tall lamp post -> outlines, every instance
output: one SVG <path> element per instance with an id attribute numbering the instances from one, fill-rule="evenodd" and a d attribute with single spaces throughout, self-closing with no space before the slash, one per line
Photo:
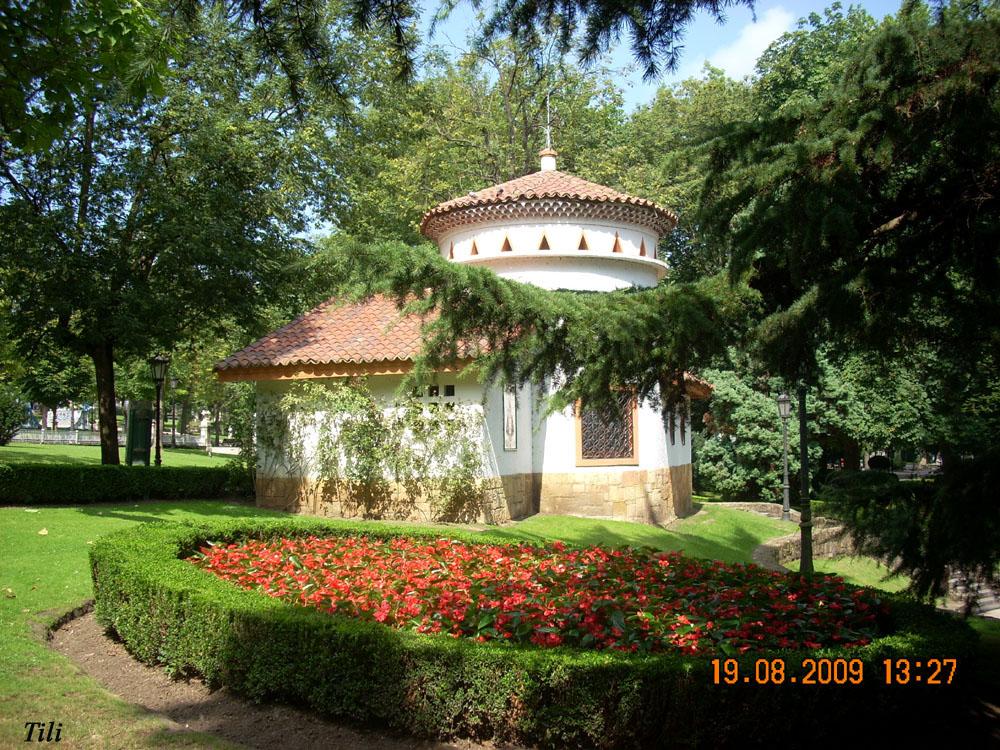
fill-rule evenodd
<path id="1" fill-rule="evenodd" d="M 786 392 L 782 392 L 777 399 L 777 405 L 782 424 L 783 440 L 783 501 L 782 520 L 790 521 L 790 492 L 788 462 L 788 435 L 787 426 L 791 411 L 791 403 L 790 398 Z"/>
<path id="2" fill-rule="evenodd" d="M 149 364 L 156 389 L 155 412 L 155 466 L 159 467 L 162 463 L 161 456 L 161 431 L 162 417 L 161 412 L 162 392 L 168 366 L 170 361 L 168 357 L 158 354 L 149 359 Z"/>

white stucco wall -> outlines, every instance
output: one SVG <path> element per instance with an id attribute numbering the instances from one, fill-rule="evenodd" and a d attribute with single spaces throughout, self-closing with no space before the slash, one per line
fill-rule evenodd
<path id="1" fill-rule="evenodd" d="M 536 432 L 533 456 L 534 471 L 541 473 L 606 473 L 612 466 L 577 466 L 576 445 L 576 419 L 570 406 L 561 411 L 553 413 L 542 419 L 536 414 Z M 659 409 L 645 403 L 639 403 L 637 417 L 638 465 L 621 464 L 622 468 L 646 470 L 686 464 L 691 461 L 690 440 L 690 430 L 686 431 L 685 442 L 681 444 L 679 430 L 679 417 L 676 423 L 678 427 L 674 444 L 670 443 L 667 432 L 664 428 Z"/>
<path id="2" fill-rule="evenodd" d="M 536 399 L 537 393 L 529 384 L 517 392 L 517 446 L 515 451 L 504 450 L 502 388 L 498 386 L 488 387 L 484 410 L 484 419 L 487 431 L 485 446 L 492 461 L 490 474 L 509 475 L 536 473 L 600 473 L 609 471 L 609 466 L 577 466 L 576 447 L 576 420 L 570 407 L 543 417 L 544 404 Z M 638 465 L 621 464 L 622 468 L 637 469 L 654 469 L 691 463 L 691 431 L 688 423 L 683 443 L 680 436 L 680 416 L 676 419 L 674 440 L 671 444 L 658 409 L 645 402 L 638 407 Z M 481 385 L 472 380 L 442 373 L 437 382 L 440 402 L 451 400 L 444 397 L 444 385 L 455 385 L 454 403 L 477 407 L 483 403 Z M 402 376 L 371 376 L 366 382 L 373 395 L 387 406 L 395 399 Z M 258 398 L 280 397 L 293 384 L 289 381 L 263 381 L 258 384 Z M 316 450 L 318 436 L 315 430 L 305 430 L 303 448 L 308 456 Z M 260 466 L 269 466 L 268 457 L 261 455 Z"/>
<path id="3" fill-rule="evenodd" d="M 653 287 L 667 274 L 667 265 L 655 257 L 658 236 L 649 229 L 628 224 L 609 224 L 549 218 L 535 222 L 513 221 L 489 222 L 448 232 L 439 239 L 439 248 L 443 256 L 457 262 L 487 265 L 500 275 L 551 289 L 570 289 L 608 291 L 632 286 Z M 549 249 L 539 249 L 543 236 Z M 587 250 L 580 249 L 581 238 L 585 238 Z M 616 238 L 621 252 L 613 252 Z M 503 251 L 505 241 L 511 246 L 509 251 Z M 477 253 L 472 255 L 473 242 Z M 645 257 L 640 255 L 644 246 Z"/>
<path id="4" fill-rule="evenodd" d="M 500 276 L 524 283 L 529 283 L 547 289 L 563 289 L 585 291 L 611 291 L 632 287 L 647 288 L 655 286 L 666 272 L 662 263 L 642 258 L 623 258 L 618 255 L 598 255 L 581 252 L 575 253 L 551 253 L 547 251 L 536 251 L 528 254 L 517 255 L 505 252 L 503 256 L 461 261 L 469 264 L 486 265 Z"/>
<path id="5" fill-rule="evenodd" d="M 504 450 L 503 413 L 503 387 L 495 386 L 488 389 L 485 411 L 485 417 L 490 439 L 500 475 L 509 475 L 531 473 L 533 464 L 532 457 L 535 436 L 533 431 L 532 408 L 533 403 L 531 386 L 527 385 L 517 391 L 516 406 L 516 420 L 517 438 L 515 451 Z"/>
<path id="6" fill-rule="evenodd" d="M 503 425 L 502 388 L 494 387 L 489 389 L 483 414 L 487 432 L 484 437 L 484 446 L 488 452 L 490 474 L 506 475 L 532 472 L 533 439 L 531 386 L 526 386 L 517 393 L 517 448 L 513 451 L 504 450 Z M 483 387 L 473 380 L 442 372 L 436 383 L 439 394 L 438 398 L 422 397 L 424 401 L 452 402 L 479 410 L 483 403 Z M 403 377 L 399 375 L 371 376 L 365 381 L 371 393 L 379 402 L 388 406 L 397 398 L 397 392 Z M 279 398 L 291 388 L 294 381 L 262 381 L 257 384 L 258 399 Z M 303 449 L 307 456 L 313 455 L 318 444 L 318 429 L 308 429 L 303 432 Z M 455 385 L 455 398 L 444 397 L 445 385 Z M 258 464 L 265 467 L 271 465 L 268 456 L 260 454 Z"/>

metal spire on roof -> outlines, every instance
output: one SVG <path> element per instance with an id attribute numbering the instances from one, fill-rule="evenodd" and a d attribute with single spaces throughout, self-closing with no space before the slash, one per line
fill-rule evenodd
<path id="1" fill-rule="evenodd" d="M 551 121 L 550 98 L 550 93 L 548 90 L 546 93 L 546 149 L 552 149 L 551 134 Z"/>
<path id="2" fill-rule="evenodd" d="M 546 125 L 545 129 L 546 139 L 546 147 L 538 153 L 541 158 L 541 164 L 540 166 L 542 171 L 553 171 L 557 168 L 555 158 L 558 154 L 552 149 L 551 130 L 551 121 L 550 92 L 546 91 Z"/>

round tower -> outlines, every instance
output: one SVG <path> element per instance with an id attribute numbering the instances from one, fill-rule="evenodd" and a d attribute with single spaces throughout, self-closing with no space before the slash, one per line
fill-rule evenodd
<path id="1" fill-rule="evenodd" d="M 655 286 L 667 274 L 667 265 L 655 256 L 659 238 L 676 225 L 676 215 L 650 201 L 628 195 L 557 170 L 555 151 L 548 147 L 540 152 L 540 171 L 442 203 L 424 214 L 420 231 L 437 244 L 442 255 L 456 263 L 483 264 L 504 277 L 550 289 L 599 291 Z M 485 395 L 486 417 L 506 497 L 531 496 L 531 508 L 543 513 L 570 514 L 659 523 L 688 514 L 692 509 L 690 432 L 687 408 L 679 409 L 666 424 L 658 408 L 627 390 L 620 391 L 618 411 L 592 410 L 583 402 L 553 413 L 535 403 L 550 396 L 550 388 L 526 385 L 516 392 L 493 385 Z M 524 418 L 531 419 L 528 429 L 515 427 Z"/>
<path id="2" fill-rule="evenodd" d="M 556 170 L 556 152 L 549 147 L 540 152 L 540 171 L 442 203 L 424 214 L 420 231 L 439 246 L 442 255 L 456 262 L 487 265 L 499 275 L 550 289 L 606 291 L 628 287 L 654 287 L 667 273 L 667 265 L 655 256 L 659 238 L 676 225 L 676 215 L 650 201 L 637 198 Z"/>

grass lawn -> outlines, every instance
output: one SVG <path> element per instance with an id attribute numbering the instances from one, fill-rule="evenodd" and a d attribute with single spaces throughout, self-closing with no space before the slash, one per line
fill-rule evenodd
<path id="1" fill-rule="evenodd" d="M 4 549 L 0 570 L 0 747 L 22 746 L 25 736 L 24 721 L 61 721 L 63 747 L 151 748 L 156 747 L 230 747 L 224 742 L 210 735 L 173 732 L 159 719 L 105 691 L 60 654 L 47 648 L 41 639 L 45 626 L 93 595 L 87 554 L 90 542 L 104 534 L 142 522 L 276 516 L 283 514 L 221 501 L 180 501 L 67 507 L 0 507 L 0 548 Z M 498 531 L 510 539 L 543 540 L 561 539 L 567 542 L 642 545 L 732 561 L 747 561 L 753 548 L 763 540 L 787 533 L 788 525 L 776 520 L 715 506 L 704 506 L 698 514 L 664 529 L 630 523 L 562 517 L 534 517 Z M 991 648 L 1000 655 L 1000 627 L 987 632 Z"/>
<path id="2" fill-rule="evenodd" d="M 43 627 L 92 596 L 87 544 L 103 534 L 144 521 L 220 518 L 253 515 L 276 515 L 245 506 L 203 501 L 189 502 L 95 505 L 81 508 L 49 507 L 27 509 L 15 507 L 0 508 L 0 548 L 5 550 L 0 569 L 0 665 L 0 747 L 23 745 L 26 721 L 55 721 L 63 723 L 61 747 L 91 746 L 125 748 L 168 746 L 183 747 L 224 747 L 212 737 L 167 732 L 164 723 L 106 692 L 61 655 L 47 648 L 39 638 Z"/>
<path id="3" fill-rule="evenodd" d="M 897 592 L 905 589 L 909 582 L 905 576 L 899 575 L 889 577 L 889 570 L 879 561 L 863 556 L 842 556 L 834 558 L 814 558 L 814 567 L 817 572 L 829 573 L 841 576 L 848 582 L 860 586 L 868 586 L 890 592 Z M 799 560 L 788 562 L 787 567 L 793 570 L 798 570 Z"/>
<path id="4" fill-rule="evenodd" d="M 791 533 L 797 528 L 796 524 L 723 507 L 703 505 L 695 515 L 671 524 L 669 529 L 620 521 L 596 520 L 563 516 L 533 516 L 513 526 L 502 529 L 497 533 L 515 539 L 540 540 L 560 540 L 576 544 L 592 544 L 646 546 L 669 551 L 678 550 L 692 556 L 716 559 L 731 562 L 749 562 L 754 548 L 766 540 Z"/>
<path id="5" fill-rule="evenodd" d="M 35 463 L 58 464 L 100 464 L 100 447 L 84 445 L 64 445 L 14 443 L 0 447 L 0 463 Z M 162 463 L 166 466 L 220 466 L 225 464 L 230 456 L 209 456 L 202 451 L 191 449 L 174 449 L 164 448 L 162 452 Z M 119 451 L 122 464 L 125 459 L 124 446 Z"/>

